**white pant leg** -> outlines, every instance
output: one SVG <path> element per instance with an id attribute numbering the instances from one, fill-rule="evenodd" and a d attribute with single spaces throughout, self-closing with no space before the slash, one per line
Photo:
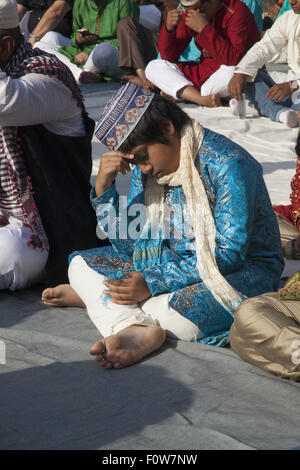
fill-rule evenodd
<path id="1" fill-rule="evenodd" d="M 81 256 L 77 256 L 72 259 L 69 268 L 69 279 L 72 287 L 82 299 L 86 306 L 89 316 L 97 328 L 104 337 L 114 334 L 133 325 L 158 325 L 165 329 L 167 333 L 176 338 L 189 341 L 193 341 L 197 338 L 202 336 L 200 331 L 197 326 L 190 321 L 186 319 L 168 305 L 169 298 L 171 294 L 165 294 L 154 297 L 138 305 L 123 306 L 115 304 L 109 301 L 105 305 L 103 302 L 102 292 L 106 288 L 103 283 L 105 276 L 97 273 L 87 265 Z"/>
<path id="2" fill-rule="evenodd" d="M 11 291 L 28 287 L 34 283 L 39 281 L 41 277 L 48 258 L 48 253 L 27 245 L 29 239 L 32 232 L 28 226 L 23 226 L 20 222 L 12 220 L 10 224 L 0 228 L 0 289 L 10 289 Z"/>
<path id="3" fill-rule="evenodd" d="M 155 60 L 150 61 L 146 67 L 145 72 L 146 78 L 161 90 L 168 95 L 174 97 L 172 98 L 177 99 L 177 92 L 183 88 L 187 86 L 194 86 L 192 82 L 186 78 L 182 71 L 178 67 L 177 65 L 168 61 L 155 59 Z"/>
<path id="4" fill-rule="evenodd" d="M 228 88 L 228 84 L 232 77 L 236 66 L 231 66 L 221 65 L 219 69 L 215 72 L 205 81 L 200 90 L 201 96 L 208 96 L 212 94 L 219 94 L 222 98 L 229 96 L 227 88 Z"/>
<path id="5" fill-rule="evenodd" d="M 102 42 L 104 43 L 97 44 L 89 56 L 82 70 L 98 73 L 103 73 L 109 76 L 121 76 L 123 72 L 119 69 L 118 65 L 119 57 L 119 52 L 118 48 L 107 42 Z"/>
<path id="6" fill-rule="evenodd" d="M 43 47 L 43 44 L 46 48 L 48 44 L 48 47 L 53 47 L 57 50 L 61 47 L 68 46 L 72 46 L 72 44 L 71 39 L 57 32 L 53 31 L 48 31 L 41 39 L 41 40 L 35 43 L 34 46 L 44 50 Z"/>
<path id="7" fill-rule="evenodd" d="M 124 306 L 115 304 L 108 299 L 106 303 L 103 299 L 103 290 L 108 288 L 102 283 L 106 278 L 89 267 L 80 255 L 73 258 L 69 266 L 68 274 L 71 287 L 72 287 L 86 305 L 87 311 L 91 319 L 103 337 L 107 337 L 133 325 L 154 325 L 153 320 L 141 310 L 137 304 Z"/>

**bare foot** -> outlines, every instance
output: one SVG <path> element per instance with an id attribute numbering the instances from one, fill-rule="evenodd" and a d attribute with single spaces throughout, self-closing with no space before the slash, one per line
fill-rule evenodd
<path id="1" fill-rule="evenodd" d="M 130 82 L 147 89 L 155 89 L 155 85 L 151 82 L 145 78 L 142 78 L 138 76 L 134 75 L 125 75 L 121 78 L 126 82 Z"/>
<path id="2" fill-rule="evenodd" d="M 90 350 L 90 354 L 95 356 L 96 360 L 104 367 L 108 369 L 114 368 L 118 368 L 118 369 L 129 366 L 137 362 L 157 349 L 164 343 L 166 337 L 165 332 L 160 326 L 142 326 L 134 325 L 121 331 L 118 334 L 107 337 L 102 340 L 95 343 Z"/>
<path id="3" fill-rule="evenodd" d="M 92 83 L 97 83 L 102 82 L 102 76 L 100 73 L 96 73 L 88 71 L 82 71 L 79 77 L 79 82 L 83 84 Z"/>
<path id="4" fill-rule="evenodd" d="M 50 307 L 76 307 L 85 308 L 86 306 L 76 292 L 72 288 L 69 284 L 62 284 L 53 288 L 49 288 L 45 289 L 42 293 L 42 300 L 44 304 Z"/>

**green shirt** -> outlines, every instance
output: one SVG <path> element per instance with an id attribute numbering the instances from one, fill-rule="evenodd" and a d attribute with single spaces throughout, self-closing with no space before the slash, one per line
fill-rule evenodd
<path id="1" fill-rule="evenodd" d="M 73 33 L 71 37 L 72 46 L 60 47 L 59 52 L 67 56 L 74 62 L 74 57 L 79 53 L 84 51 L 89 55 L 97 44 L 103 42 L 108 42 L 117 47 L 120 45 L 116 36 L 116 26 L 118 21 L 122 18 L 128 16 L 139 19 L 139 6 L 132 0 L 102 0 L 100 7 L 92 0 L 75 0 L 73 8 Z M 99 39 L 88 45 L 80 47 L 76 44 L 76 39 L 77 30 L 82 28 L 87 28 L 90 32 L 99 36 Z"/>

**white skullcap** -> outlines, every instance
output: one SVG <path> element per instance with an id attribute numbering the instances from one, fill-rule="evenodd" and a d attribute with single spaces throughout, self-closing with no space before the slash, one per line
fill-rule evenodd
<path id="1" fill-rule="evenodd" d="M 19 24 L 18 15 L 17 4 L 16 0 L 0 0 L 0 30 L 3 29 L 11 29 L 16 28 Z"/>

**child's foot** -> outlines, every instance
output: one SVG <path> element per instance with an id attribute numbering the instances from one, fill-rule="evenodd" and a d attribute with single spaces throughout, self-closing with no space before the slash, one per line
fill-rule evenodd
<path id="1" fill-rule="evenodd" d="M 44 304 L 50 307 L 76 307 L 85 308 L 85 305 L 81 299 L 78 295 L 72 288 L 69 284 L 62 284 L 53 288 L 49 288 L 45 289 L 42 293 L 42 300 Z"/>
<path id="2" fill-rule="evenodd" d="M 158 326 L 140 326 L 134 325 L 121 331 L 118 334 L 107 337 L 102 340 L 95 343 L 90 350 L 90 354 L 96 356 L 96 360 L 104 367 L 108 369 L 114 368 L 118 368 L 118 369 L 129 366 L 139 361 L 160 347 L 164 343 L 166 335 L 164 330 Z"/>
<path id="3" fill-rule="evenodd" d="M 280 120 L 278 121 L 284 124 L 288 127 L 291 128 L 296 127 L 300 124 L 299 123 L 297 116 L 297 112 L 293 110 L 288 110 L 281 112 L 278 119 Z"/>

